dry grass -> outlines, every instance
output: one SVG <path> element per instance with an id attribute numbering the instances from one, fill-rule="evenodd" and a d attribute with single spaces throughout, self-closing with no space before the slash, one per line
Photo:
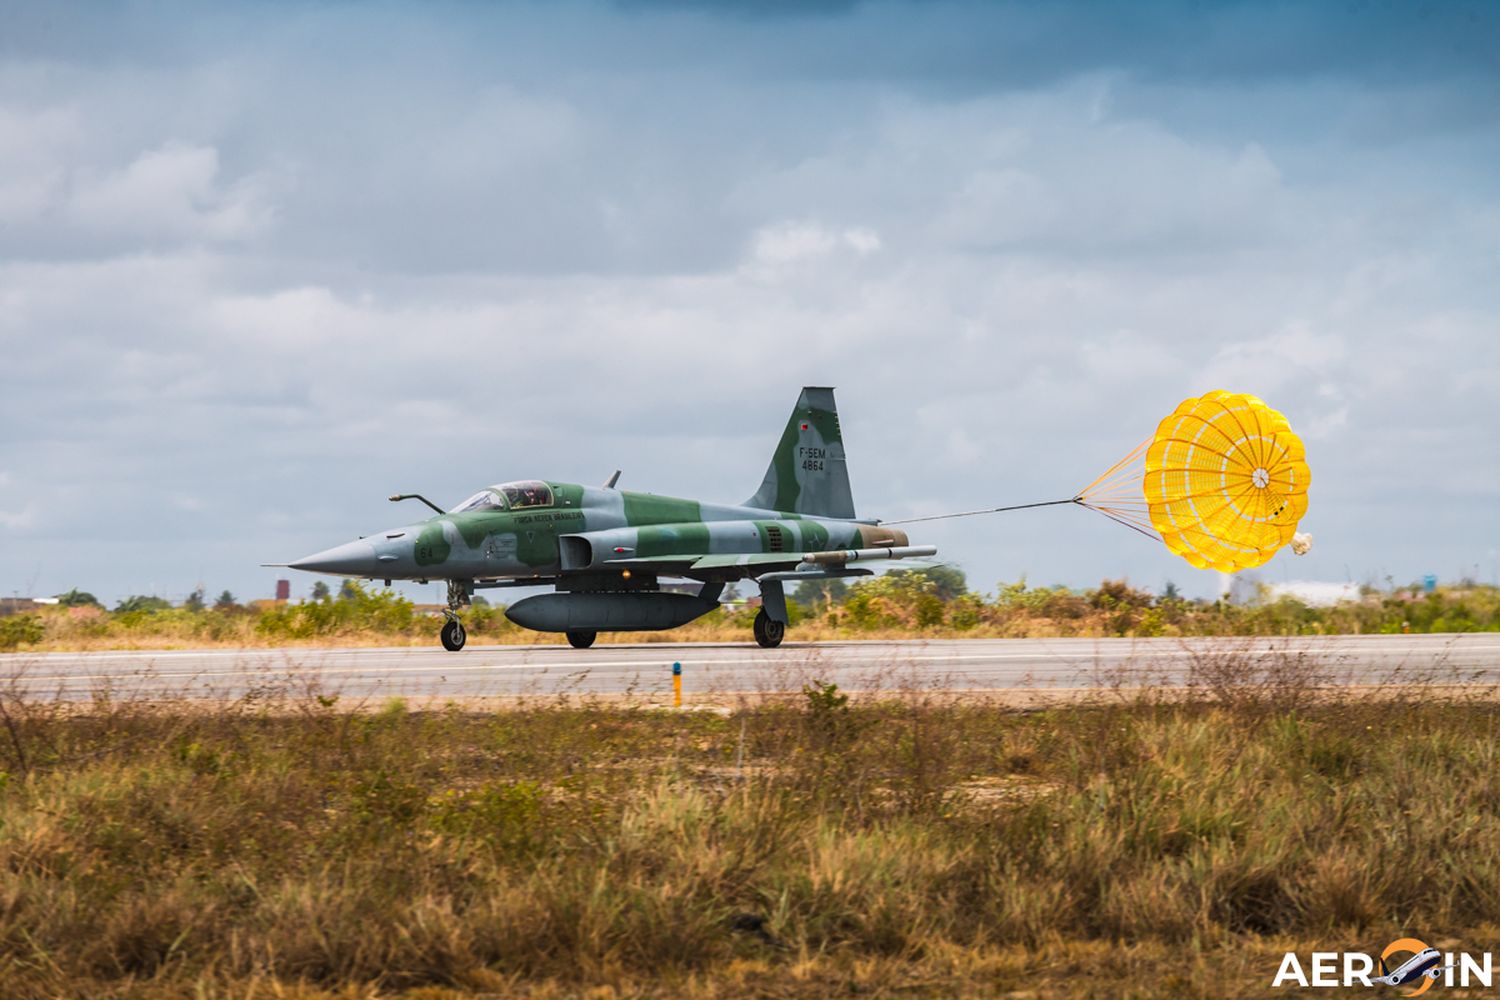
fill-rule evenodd
<path id="1" fill-rule="evenodd" d="M 918 688 L 852 701 L 827 686 L 745 700 L 720 713 L 676 713 L 619 703 L 534 699 L 493 715 L 454 708 L 415 713 L 399 702 L 357 713 L 317 690 L 208 705 L 110 697 L 79 706 L 0 696 L 0 993 L 8 997 L 741 996 L 1262 996 L 1283 950 L 1375 946 L 1403 932 L 1458 938 L 1472 951 L 1500 942 L 1500 706 L 1470 696 L 1391 701 L 1406 689 L 1330 698 L 1292 666 L 1254 676 L 1212 663 L 1170 699 L 1103 693 L 1095 702 L 1027 711 L 945 698 Z"/>

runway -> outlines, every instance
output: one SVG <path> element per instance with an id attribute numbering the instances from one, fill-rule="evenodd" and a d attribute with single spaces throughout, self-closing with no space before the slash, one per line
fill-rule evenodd
<path id="1" fill-rule="evenodd" d="M 849 690 L 1015 691 L 1195 684 L 1301 677 L 1328 684 L 1500 683 L 1500 633 L 1271 638 L 1035 639 L 936 640 L 788 643 L 773 651 L 746 644 L 605 644 L 586 651 L 555 645 L 471 647 L 457 654 L 435 647 L 96 652 L 0 655 L 0 690 L 31 699 L 84 700 L 95 697 L 184 697 L 214 700 L 335 693 L 346 703 L 400 696 L 443 699 L 572 695 L 631 695 L 654 701 L 670 696 L 673 662 L 681 663 L 685 693 L 703 703 L 731 694 L 795 691 L 812 679 L 827 680 Z"/>

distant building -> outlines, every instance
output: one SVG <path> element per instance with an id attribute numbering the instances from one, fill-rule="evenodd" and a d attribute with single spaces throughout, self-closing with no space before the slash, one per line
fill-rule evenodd
<path id="1" fill-rule="evenodd" d="M 290 581 L 286 579 L 278 579 L 276 582 L 275 599 L 278 601 L 288 601 L 290 597 Z"/>
<path id="2" fill-rule="evenodd" d="M 1359 587 L 1353 583 L 1310 581 L 1295 581 L 1276 583 L 1267 582 L 1254 573 L 1243 572 L 1221 575 L 1228 578 L 1225 593 L 1228 603 L 1236 605 L 1249 605 L 1274 602 L 1284 598 L 1290 598 L 1310 607 L 1327 607 L 1346 602 L 1358 602 L 1361 598 Z"/>
<path id="3" fill-rule="evenodd" d="M 1358 585 L 1353 583 L 1306 581 L 1283 582 L 1265 585 L 1265 600 L 1274 602 L 1283 598 L 1292 598 L 1309 607 L 1327 607 L 1346 602 L 1358 602 L 1361 597 Z"/>
<path id="4" fill-rule="evenodd" d="M 1220 573 L 1221 587 L 1221 594 L 1228 604 L 1245 605 L 1256 603 L 1261 597 L 1263 584 L 1259 575 L 1251 572 L 1243 571 L 1236 573 Z"/>
<path id="5" fill-rule="evenodd" d="M 60 601 L 55 597 L 11 597 L 7 598 L 0 598 L 0 616 L 5 616 L 24 613 L 33 612 L 43 607 L 57 605 Z"/>

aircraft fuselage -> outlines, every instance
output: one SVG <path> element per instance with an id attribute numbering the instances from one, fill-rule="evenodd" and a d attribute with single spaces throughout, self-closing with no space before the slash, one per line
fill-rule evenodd
<path id="1" fill-rule="evenodd" d="M 906 544 L 905 533 L 864 522 L 816 517 L 558 482 L 546 482 L 552 502 L 512 509 L 457 510 L 360 538 L 290 563 L 296 569 L 368 579 L 481 581 L 553 577 L 627 569 L 650 569 L 649 559 L 686 555 L 729 556 L 784 552 L 814 552 Z M 730 559 L 712 560 L 716 564 L 685 574 L 694 578 L 732 580 L 751 575 Z"/>

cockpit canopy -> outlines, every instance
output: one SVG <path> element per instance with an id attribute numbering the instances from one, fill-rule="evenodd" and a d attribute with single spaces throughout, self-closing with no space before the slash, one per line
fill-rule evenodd
<path id="1" fill-rule="evenodd" d="M 547 507 L 552 505 L 554 501 L 552 488 L 546 483 L 539 481 L 515 481 L 490 487 L 475 494 L 452 509 L 451 513 Z"/>
<path id="2" fill-rule="evenodd" d="M 502 484 L 495 488 L 503 495 L 510 509 L 551 506 L 554 501 L 552 488 L 546 483 L 539 481 L 518 481 Z"/>

